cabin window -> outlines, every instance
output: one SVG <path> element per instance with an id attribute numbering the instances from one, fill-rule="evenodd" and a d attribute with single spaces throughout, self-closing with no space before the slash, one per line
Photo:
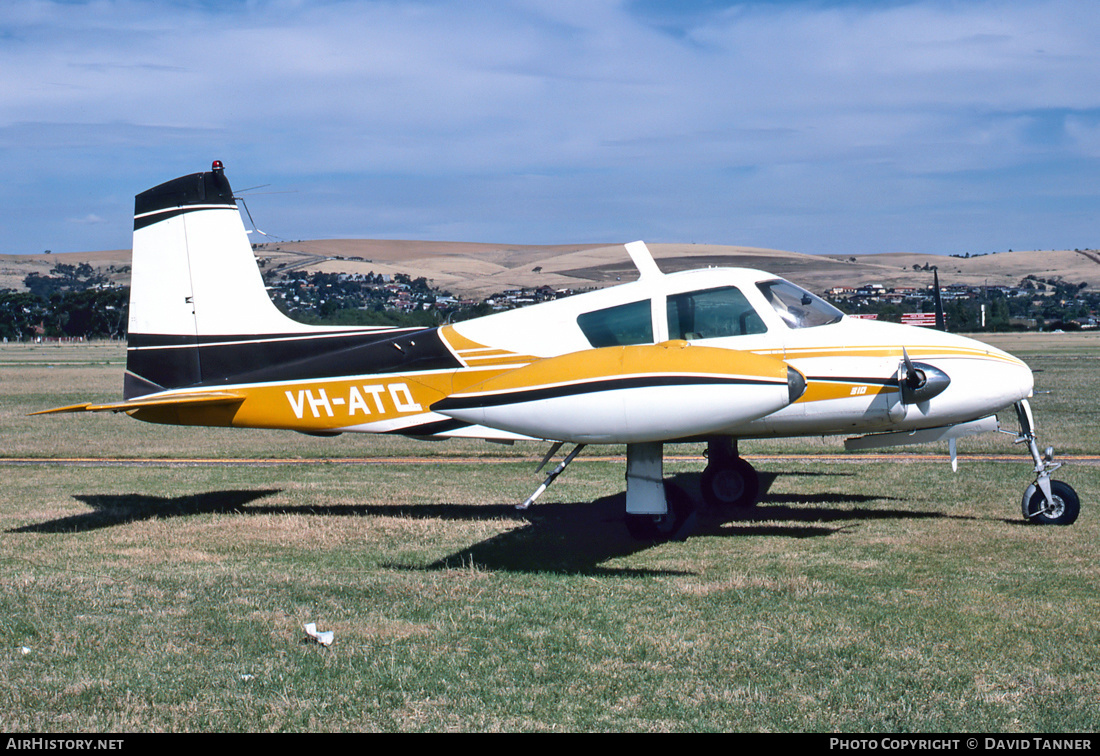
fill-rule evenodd
<path id="1" fill-rule="evenodd" d="M 603 347 L 653 343 L 653 335 L 650 300 L 645 300 L 578 315 L 577 322 L 579 327 L 592 346 L 598 348 Z"/>
<path id="2" fill-rule="evenodd" d="M 732 286 L 667 296 L 667 314 L 669 339 L 696 340 L 764 333 L 767 329 L 762 320 L 740 290 Z"/>
<path id="3" fill-rule="evenodd" d="M 757 286 L 785 323 L 793 329 L 819 326 L 838 322 L 843 316 L 842 312 L 818 297 L 784 280 L 759 282 Z"/>

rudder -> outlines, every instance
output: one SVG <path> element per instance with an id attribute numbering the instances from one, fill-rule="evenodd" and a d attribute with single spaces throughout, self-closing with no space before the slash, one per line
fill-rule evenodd
<path id="1" fill-rule="evenodd" d="M 123 396 L 128 399 L 171 388 L 201 384 L 204 380 L 200 344 L 241 335 L 304 333 L 315 329 L 287 318 L 270 302 L 221 161 L 215 161 L 211 171 L 180 177 L 136 195 L 129 315 L 127 369 Z"/>

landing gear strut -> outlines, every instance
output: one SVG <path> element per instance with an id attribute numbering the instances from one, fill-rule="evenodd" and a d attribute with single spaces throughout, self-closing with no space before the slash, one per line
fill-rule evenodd
<path id="1" fill-rule="evenodd" d="M 664 541 L 685 538 L 694 521 L 695 507 L 689 496 L 676 485 L 663 481 L 663 442 L 646 442 L 627 445 L 626 500 L 626 524 L 628 531 L 635 539 L 645 541 Z"/>
<path id="2" fill-rule="evenodd" d="M 626 523 L 629 533 L 638 540 L 655 542 L 685 538 L 694 523 L 695 503 L 681 488 L 663 480 L 663 442 L 646 442 L 627 444 L 627 460 Z M 523 504 L 517 505 L 518 510 L 527 510 L 565 469 L 586 445 L 578 444 L 547 477 L 543 483 Z M 541 471 L 562 446 L 560 441 L 551 447 L 535 472 Z"/>
<path id="3" fill-rule="evenodd" d="M 738 455 L 736 441 L 728 437 L 713 437 L 708 440 L 707 458 L 708 462 L 700 480 L 701 493 L 706 504 L 712 508 L 725 511 L 749 509 L 757 503 L 760 486 L 758 474 L 752 466 Z"/>
<path id="4" fill-rule="evenodd" d="M 627 444 L 627 461 L 626 524 L 629 532 L 636 540 L 661 541 L 682 538 L 689 532 L 695 515 L 695 504 L 685 491 L 663 479 L 663 443 L 654 442 Z M 735 441 L 727 437 L 708 438 L 708 463 L 700 479 L 702 497 L 709 507 L 727 513 L 747 510 L 756 504 L 760 490 L 759 477 L 755 469 L 738 455 Z"/>
<path id="5" fill-rule="evenodd" d="M 1050 479 L 1050 473 L 1059 468 L 1062 463 L 1053 461 L 1053 448 L 1049 447 L 1040 455 L 1036 438 L 1034 421 L 1029 404 L 1025 399 L 1015 404 L 1020 430 L 1015 443 L 1026 443 L 1034 461 L 1036 480 L 1025 491 L 1022 502 L 1022 512 L 1026 521 L 1037 524 L 1070 525 L 1077 519 L 1080 507 L 1079 498 L 1073 488 L 1064 482 Z"/>

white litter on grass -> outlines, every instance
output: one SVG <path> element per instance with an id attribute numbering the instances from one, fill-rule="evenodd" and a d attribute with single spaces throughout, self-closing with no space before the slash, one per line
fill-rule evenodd
<path id="1" fill-rule="evenodd" d="M 325 646 L 330 645 L 333 641 L 334 637 L 334 633 L 330 631 L 321 632 L 317 631 L 315 623 L 309 623 L 304 625 L 305 633 L 315 641 Z"/>
<path id="2" fill-rule="evenodd" d="M 31 649 L 29 647 L 23 646 L 21 648 L 21 654 L 24 655 L 31 653 Z"/>

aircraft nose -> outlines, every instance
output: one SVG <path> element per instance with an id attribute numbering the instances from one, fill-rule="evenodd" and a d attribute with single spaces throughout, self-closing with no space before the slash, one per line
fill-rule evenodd
<path id="1" fill-rule="evenodd" d="M 929 358 L 927 362 L 941 371 L 945 377 L 949 377 L 949 385 L 927 403 L 919 403 L 907 405 L 922 412 L 924 407 L 937 414 L 943 412 L 945 417 L 970 419 L 999 412 L 1032 395 L 1034 384 L 1033 372 L 1023 361 L 994 347 L 978 342 L 957 337 L 959 350 L 955 356 L 944 359 Z"/>
<path id="2" fill-rule="evenodd" d="M 1031 369 L 1026 363 L 1003 352 L 991 352 L 990 357 L 994 358 L 993 364 L 986 364 L 979 376 L 983 392 L 987 394 L 990 405 L 995 405 L 997 409 L 1006 407 L 1031 396 L 1034 388 L 1034 377 Z"/>
<path id="3" fill-rule="evenodd" d="M 1032 371 L 1026 363 L 1021 362 L 1017 371 L 1017 397 L 1016 402 L 1031 397 L 1034 389 L 1034 376 Z"/>

